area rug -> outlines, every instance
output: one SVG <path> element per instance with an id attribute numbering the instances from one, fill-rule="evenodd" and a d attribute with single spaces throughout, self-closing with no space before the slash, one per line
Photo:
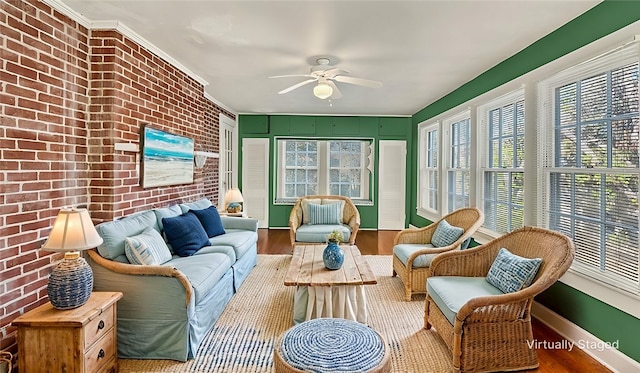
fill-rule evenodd
<path id="1" fill-rule="evenodd" d="M 230 302 L 201 345 L 195 358 L 184 363 L 167 360 L 145 360 L 123 359 L 119 360 L 120 372 L 195 372 L 252 373 L 273 372 L 273 351 L 275 342 L 281 334 L 292 326 L 294 288 L 283 286 L 285 274 L 291 259 L 291 255 L 259 255 L 258 264 Z M 406 302 L 402 283 L 398 277 L 391 277 L 392 256 L 366 255 L 367 259 L 377 279 L 378 284 L 365 286 L 369 312 L 369 326 L 379 332 L 390 346 L 393 372 L 401 373 L 452 372 L 452 358 L 444 343 L 434 331 L 423 329 L 424 298 Z"/>

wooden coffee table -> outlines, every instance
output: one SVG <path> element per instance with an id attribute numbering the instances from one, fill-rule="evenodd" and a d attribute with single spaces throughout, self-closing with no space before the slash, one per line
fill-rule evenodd
<path id="1" fill-rule="evenodd" d="M 312 245 L 295 245 L 293 255 L 284 282 L 284 286 L 296 286 L 296 291 L 294 297 L 294 323 L 299 323 L 310 319 L 326 317 L 342 318 L 367 323 L 367 309 L 364 285 L 375 285 L 377 281 L 367 261 L 355 245 L 340 245 L 345 254 L 344 264 L 337 270 L 329 270 L 325 268 L 322 257 L 326 244 Z"/>

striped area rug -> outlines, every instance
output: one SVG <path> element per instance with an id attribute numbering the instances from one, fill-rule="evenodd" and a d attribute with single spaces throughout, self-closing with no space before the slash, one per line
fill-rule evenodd
<path id="1" fill-rule="evenodd" d="M 120 373 L 137 372 L 195 372 L 250 373 L 273 372 L 273 351 L 277 338 L 292 325 L 293 299 L 294 288 L 283 286 L 285 274 L 291 259 L 291 255 L 259 255 L 257 266 L 230 302 L 221 316 L 202 343 L 195 359 L 183 363 L 169 360 L 144 360 L 120 359 Z M 390 346 L 394 373 L 450 372 L 452 368 L 451 356 L 444 343 L 435 332 L 423 330 L 424 297 L 415 299 L 411 302 L 403 301 L 404 291 L 400 280 L 391 276 L 392 256 L 368 255 L 367 258 L 379 284 L 365 286 L 369 312 L 369 326 L 380 332 Z"/>

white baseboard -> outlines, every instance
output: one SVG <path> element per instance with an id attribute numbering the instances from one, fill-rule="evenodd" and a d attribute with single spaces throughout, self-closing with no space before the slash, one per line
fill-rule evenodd
<path id="1" fill-rule="evenodd" d="M 555 331 L 569 342 L 573 343 L 574 348 L 580 348 L 586 353 L 605 366 L 614 372 L 626 373 L 631 372 L 640 372 L 640 363 L 632 359 L 618 350 L 615 346 L 616 341 L 603 341 L 541 304 L 534 302 L 532 308 L 532 316 L 540 321 Z"/>

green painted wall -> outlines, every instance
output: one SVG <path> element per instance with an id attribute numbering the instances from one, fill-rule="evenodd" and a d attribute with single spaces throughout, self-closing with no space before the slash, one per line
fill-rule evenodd
<path id="1" fill-rule="evenodd" d="M 412 118 L 412 148 L 417 150 L 417 124 L 440 114 L 492 89 L 499 86 L 626 26 L 640 20 L 640 1 L 604 1 L 580 16 L 511 57 L 418 112 Z M 537 298 L 539 302 L 602 340 L 611 342 L 619 340 L 620 351 L 635 360 L 640 362 L 640 320 L 562 283 L 558 283 Z M 410 219 L 411 224 L 424 227 L 429 221 L 418 216 L 412 208 Z M 412 179 L 416 181 L 417 165 L 417 153 L 411 155 L 411 165 Z M 417 203 L 417 184 L 412 182 L 411 194 L 413 206 Z"/>
<path id="2" fill-rule="evenodd" d="M 275 193 L 274 175 L 276 158 L 276 145 L 274 138 L 284 136 L 305 138 L 310 137 L 322 139 L 341 138 L 373 138 L 375 142 L 374 154 L 375 158 L 372 182 L 374 200 L 378 193 L 378 168 L 379 140 L 407 140 L 407 154 L 412 154 L 411 142 L 411 117 L 320 116 L 274 115 L 246 115 L 240 114 L 238 119 L 239 127 L 239 141 L 245 138 L 268 138 L 270 142 L 269 164 L 271 169 L 269 181 L 269 194 L 271 202 L 269 209 L 269 227 L 287 227 L 292 205 L 273 204 Z M 371 206 L 357 205 L 361 218 L 361 229 L 376 229 L 378 224 L 378 207 L 376 203 Z M 409 167 L 411 161 L 407 160 L 407 188 L 406 195 L 409 196 L 411 174 Z M 409 215 L 411 201 L 408 197 L 404 211 Z M 239 165 L 243 163 L 240 154 Z M 243 180 L 238 180 L 241 188 Z"/>

